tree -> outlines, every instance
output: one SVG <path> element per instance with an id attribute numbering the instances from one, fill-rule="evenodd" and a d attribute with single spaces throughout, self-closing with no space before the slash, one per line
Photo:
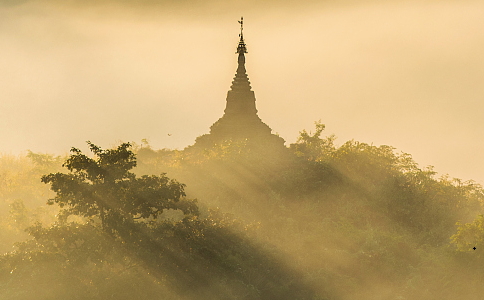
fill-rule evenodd
<path id="1" fill-rule="evenodd" d="M 479 249 L 484 248 L 484 217 L 482 214 L 477 216 L 475 220 L 471 223 L 462 224 L 460 221 L 455 224 L 458 226 L 457 233 L 450 238 L 452 243 L 456 246 L 457 250 L 463 252 L 473 252 L 474 248 Z"/>
<path id="2" fill-rule="evenodd" d="M 198 217 L 197 202 L 184 199 L 184 185 L 164 176 L 137 176 L 129 171 L 137 164 L 128 142 L 110 150 L 104 150 L 88 141 L 95 158 L 90 158 L 74 147 L 64 165 L 70 173 L 53 173 L 42 177 L 42 182 L 50 184 L 56 195 L 49 203 L 61 205 L 63 213 L 58 223 L 46 228 L 39 223 L 29 228 L 28 232 L 32 239 L 17 244 L 17 250 L 0 257 L 0 298 L 8 300 L 53 299 L 152 299 L 161 297 L 169 299 L 315 299 L 314 292 L 300 279 L 300 274 L 285 266 L 273 253 L 274 249 L 266 249 L 248 239 L 247 232 L 250 228 L 238 220 L 216 211 L 204 211 L 205 218 Z M 169 209 L 183 212 L 183 218 L 169 219 L 164 212 Z M 73 214 L 82 217 L 68 222 L 67 217 Z"/>
<path id="3" fill-rule="evenodd" d="M 325 138 L 321 138 L 321 135 L 325 128 L 325 124 L 322 124 L 320 120 L 315 122 L 316 129 L 314 134 L 305 130 L 301 130 L 299 138 L 298 136 L 296 143 L 290 145 L 290 147 L 297 156 L 304 157 L 312 161 L 324 161 L 328 159 L 335 151 L 334 140 L 336 139 L 335 135 L 331 135 Z"/>
<path id="4" fill-rule="evenodd" d="M 104 150 L 90 142 L 86 142 L 96 158 L 90 158 L 76 148 L 72 148 L 70 156 L 63 165 L 70 173 L 53 173 L 43 176 L 41 180 L 47 184 L 51 184 L 51 189 L 57 194 L 54 198 L 49 200 L 48 204 L 57 204 L 64 209 L 61 215 L 65 218 L 72 214 L 88 218 L 93 221 L 99 220 L 103 229 L 113 232 L 119 229 L 120 224 L 132 222 L 138 219 L 155 219 L 167 209 L 181 210 L 185 216 L 198 214 L 198 209 L 195 200 L 181 200 L 185 195 L 184 189 L 185 185 L 167 177 L 164 173 L 159 176 L 145 175 L 138 177 L 129 171 L 137 165 L 135 155 L 130 149 L 132 144 L 124 143 L 114 149 Z"/>

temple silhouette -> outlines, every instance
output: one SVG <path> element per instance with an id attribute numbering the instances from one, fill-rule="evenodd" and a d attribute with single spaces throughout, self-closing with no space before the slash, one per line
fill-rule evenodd
<path id="1" fill-rule="evenodd" d="M 275 147 L 279 148 L 284 147 L 284 139 L 272 133 L 272 129 L 260 119 L 257 114 L 255 93 L 251 88 L 245 65 L 245 54 L 248 53 L 243 34 L 243 18 L 240 19 L 240 39 L 237 48 L 236 54 L 238 54 L 238 65 L 235 76 L 230 89 L 227 94 L 226 105 L 223 116 L 210 127 L 210 133 L 198 137 L 194 146 L 209 147 L 227 142 L 242 141 L 252 145 L 262 145 Z"/>

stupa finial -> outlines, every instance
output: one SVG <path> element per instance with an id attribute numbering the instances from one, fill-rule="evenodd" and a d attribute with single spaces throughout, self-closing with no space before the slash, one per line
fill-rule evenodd
<path id="1" fill-rule="evenodd" d="M 243 36 L 243 18 L 242 16 L 240 21 L 238 21 L 240 25 L 240 33 L 239 38 L 240 36 L 242 40 Z"/>
<path id="2" fill-rule="evenodd" d="M 247 50 L 243 37 L 243 17 L 240 17 L 242 18 L 238 21 L 240 25 L 240 35 L 239 33 L 240 40 L 237 48 L 237 52 L 235 53 L 248 53 Z"/>

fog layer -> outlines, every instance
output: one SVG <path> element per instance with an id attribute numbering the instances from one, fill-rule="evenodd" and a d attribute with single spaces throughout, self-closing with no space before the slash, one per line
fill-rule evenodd
<path id="1" fill-rule="evenodd" d="M 333 4 L 308 2 L 250 2 L 243 4 L 232 2 L 185 2 L 177 4 L 142 1 L 135 5 L 122 1 L 87 2 L 25 1 L 3 1 L 0 7 L 0 124 L 1 152 L 16 153 L 27 150 L 60 153 L 87 140 L 111 144 L 118 140 L 137 141 L 147 137 L 155 147 L 182 148 L 192 143 L 223 113 L 225 97 L 236 68 L 237 20 L 243 14 L 246 21 L 247 69 L 258 101 L 257 105 L 261 118 L 290 143 L 295 141 L 298 131 L 320 119 L 341 143 L 349 139 L 394 146 L 413 155 L 421 165 L 435 165 L 437 171 L 465 179 L 474 179 L 482 183 L 484 163 L 480 156 L 484 148 L 482 138 L 484 125 L 481 117 L 484 70 L 483 3 L 478 1 L 344 2 Z"/>

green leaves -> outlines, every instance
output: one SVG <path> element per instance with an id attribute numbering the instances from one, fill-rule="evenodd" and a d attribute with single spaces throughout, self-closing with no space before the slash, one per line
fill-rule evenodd
<path id="1" fill-rule="evenodd" d="M 471 223 L 462 224 L 459 221 L 456 225 L 458 226 L 457 233 L 450 238 L 452 243 L 456 246 L 458 251 L 465 252 L 472 252 L 474 247 L 481 250 L 484 248 L 484 217 L 482 214 L 477 216 L 475 220 Z"/>
<path id="2" fill-rule="evenodd" d="M 104 150 L 88 141 L 87 143 L 90 149 L 94 154 L 96 159 L 89 158 L 76 148 L 71 149 L 72 154 L 63 165 L 65 167 L 70 171 L 93 182 L 101 181 L 107 182 L 117 180 L 121 180 L 129 177 L 133 175 L 128 171 L 136 166 L 136 160 L 135 155 L 130 149 L 132 144 L 128 143 L 123 143 L 115 149 Z"/>
<path id="3" fill-rule="evenodd" d="M 52 173 L 42 177 L 42 183 L 51 184 L 51 188 L 56 194 L 55 198 L 49 200 L 48 204 L 57 204 L 62 208 L 66 208 L 69 213 L 89 218 L 96 218 L 101 220 L 102 227 L 111 231 L 116 231 L 118 225 L 135 220 L 151 218 L 155 219 L 166 209 L 182 210 L 185 215 L 198 214 L 197 201 L 179 200 L 185 196 L 185 185 L 170 179 L 163 174 L 159 176 L 149 176 L 145 175 L 138 178 L 130 170 L 136 166 L 136 156 L 131 150 L 131 144 L 124 143 L 114 149 L 104 150 L 90 142 L 87 142 L 94 158 L 89 157 L 76 148 L 72 148 L 70 156 L 63 165 L 71 172 L 67 173 Z"/>
<path id="4" fill-rule="evenodd" d="M 335 136 L 331 135 L 325 138 L 320 137 L 326 126 L 319 121 L 315 122 L 316 130 L 313 134 L 304 130 L 301 131 L 296 143 L 290 145 L 290 147 L 296 155 L 300 157 L 304 157 L 312 161 L 325 161 L 333 154 L 336 149 L 334 145 Z"/>

